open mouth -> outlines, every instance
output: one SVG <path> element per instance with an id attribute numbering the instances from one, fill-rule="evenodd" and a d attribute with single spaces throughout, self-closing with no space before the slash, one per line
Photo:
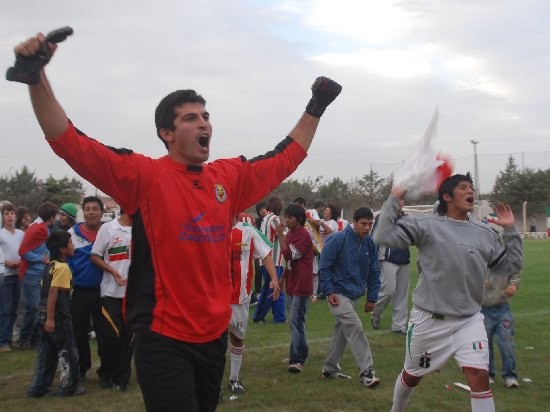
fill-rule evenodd
<path id="1" fill-rule="evenodd" d="M 204 135 L 199 138 L 199 145 L 204 148 L 208 148 L 209 142 L 209 137 L 205 135 Z"/>
<path id="2" fill-rule="evenodd" d="M 474 204 L 474 197 L 472 196 L 470 196 L 466 198 L 466 201 L 471 204 Z"/>

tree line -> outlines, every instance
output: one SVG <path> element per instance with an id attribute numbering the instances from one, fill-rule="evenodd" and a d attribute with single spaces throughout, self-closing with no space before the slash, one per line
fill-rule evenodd
<path id="1" fill-rule="evenodd" d="M 44 179 L 40 179 L 24 165 L 21 169 L 10 176 L 0 176 L 0 201 L 5 200 L 11 201 L 16 207 L 23 206 L 27 207 L 34 213 L 40 204 L 47 201 L 60 205 L 68 202 L 73 203 L 80 204 L 84 193 L 82 181 L 76 178 L 69 179 L 67 176 L 61 179 L 55 179 L 51 175 Z"/>
<path id="2" fill-rule="evenodd" d="M 368 174 L 345 181 L 340 178 L 325 179 L 321 176 L 304 180 L 288 179 L 270 194 L 280 196 L 287 204 L 299 197 L 305 198 L 308 206 L 312 205 L 317 198 L 342 208 L 345 217 L 349 219 L 355 209 L 364 206 L 379 210 L 390 192 L 394 176 L 383 177 L 371 169 Z M 38 179 L 34 173 L 25 166 L 11 176 L 0 176 L 0 200 L 9 200 L 17 206 L 25 206 L 34 211 L 43 202 L 50 201 L 59 205 L 68 202 L 80 204 L 84 191 L 82 183 L 78 178 L 68 178 L 56 179 L 51 176 L 43 180 Z M 519 169 L 510 155 L 505 168 L 497 177 L 492 192 L 480 195 L 482 199 L 487 199 L 494 203 L 498 201 L 510 204 L 516 213 L 520 213 L 524 201 L 528 201 L 529 214 L 539 214 L 544 212 L 544 207 L 550 207 L 550 170 Z M 435 194 L 414 200 L 414 204 L 433 204 L 437 198 Z M 255 212 L 253 207 L 248 210 L 253 216 Z"/>

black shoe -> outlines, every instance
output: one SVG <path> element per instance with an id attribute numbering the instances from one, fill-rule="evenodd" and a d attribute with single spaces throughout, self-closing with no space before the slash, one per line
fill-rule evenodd
<path id="1" fill-rule="evenodd" d="M 38 398 L 49 397 L 55 395 L 55 392 L 52 391 L 48 389 L 49 390 L 47 390 L 43 392 L 28 392 L 26 396 L 28 397 L 26 398 L 32 398 L 36 399 Z"/>
<path id="2" fill-rule="evenodd" d="M 107 379 L 101 378 L 99 380 L 99 384 L 102 389 L 109 389 L 113 387 L 113 383 L 111 379 Z"/>
<path id="3" fill-rule="evenodd" d="M 57 396 L 62 397 L 66 397 L 77 396 L 84 395 L 82 394 L 86 393 L 86 389 L 83 386 L 79 385 L 78 386 L 73 392 L 59 391 L 57 392 Z"/>

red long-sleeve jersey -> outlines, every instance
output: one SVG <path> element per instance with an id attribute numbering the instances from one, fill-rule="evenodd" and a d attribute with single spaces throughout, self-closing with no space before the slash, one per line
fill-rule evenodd
<path id="1" fill-rule="evenodd" d="M 134 330 L 145 327 L 165 336 L 188 342 L 202 343 L 219 338 L 226 329 L 231 315 L 230 234 L 232 226 L 231 218 L 263 198 L 293 172 L 306 156 L 305 150 L 290 137 L 285 138 L 274 150 L 256 158 L 248 160 L 243 157 L 220 160 L 198 166 L 189 166 L 175 162 L 167 156 L 154 159 L 123 149 L 109 148 L 90 138 L 69 124 L 65 133 L 48 141 L 55 153 L 66 161 L 78 174 L 109 195 L 127 212 L 134 215 L 132 264 L 129 273 L 126 300 L 126 319 Z"/>

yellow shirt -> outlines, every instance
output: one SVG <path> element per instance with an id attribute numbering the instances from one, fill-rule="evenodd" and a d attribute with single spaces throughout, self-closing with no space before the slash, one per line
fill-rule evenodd
<path id="1" fill-rule="evenodd" d="M 63 262 L 55 261 L 51 261 L 54 265 L 52 271 L 52 279 L 50 287 L 58 287 L 66 291 L 70 291 L 72 282 L 72 273 L 67 263 Z"/>

